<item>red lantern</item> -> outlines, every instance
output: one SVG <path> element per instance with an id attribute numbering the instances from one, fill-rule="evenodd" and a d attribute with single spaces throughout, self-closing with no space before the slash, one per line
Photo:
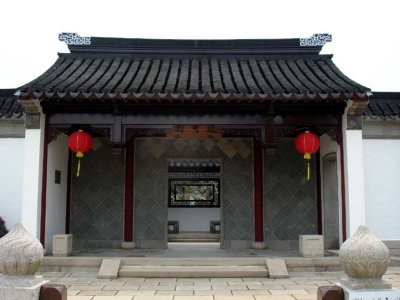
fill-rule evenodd
<path id="1" fill-rule="evenodd" d="M 307 164 L 307 180 L 311 179 L 310 178 L 310 162 L 311 154 L 315 153 L 319 148 L 320 143 L 319 142 L 318 136 L 308 131 L 305 131 L 305 132 L 296 137 L 295 144 L 296 150 L 300 153 L 304 154 L 304 159 L 306 160 Z"/>
<path id="2" fill-rule="evenodd" d="M 70 150 L 76 153 L 76 157 L 78 158 L 77 177 L 79 177 L 80 171 L 80 159 L 83 158 L 84 153 L 89 151 L 92 147 L 93 143 L 93 140 L 91 136 L 86 132 L 82 130 L 79 130 L 74 132 L 69 136 L 68 143 Z"/>

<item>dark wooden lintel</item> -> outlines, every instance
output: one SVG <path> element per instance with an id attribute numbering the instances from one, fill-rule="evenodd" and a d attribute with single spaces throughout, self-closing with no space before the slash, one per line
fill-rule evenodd
<path id="1" fill-rule="evenodd" d="M 291 114 L 287 115 L 274 115 L 274 124 L 279 125 L 286 125 L 309 126 L 313 126 L 322 124 L 327 125 L 337 125 L 341 123 L 341 115 L 331 114 Z"/>

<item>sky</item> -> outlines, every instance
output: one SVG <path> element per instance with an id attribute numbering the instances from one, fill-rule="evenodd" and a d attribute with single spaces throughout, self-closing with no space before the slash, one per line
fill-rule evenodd
<path id="1" fill-rule="evenodd" d="M 68 52 L 68 47 L 57 39 L 60 32 L 75 32 L 83 36 L 141 38 L 202 39 L 251 39 L 306 38 L 315 33 L 331 33 L 334 39 L 323 47 L 322 54 L 334 54 L 333 61 L 348 77 L 376 91 L 400 91 L 400 20 L 398 0 L 264 0 L 107 0 L 1 0 L 0 5 L 0 52 L 0 88 L 16 88 L 36 78 L 49 68 L 55 62 L 58 53 Z"/>

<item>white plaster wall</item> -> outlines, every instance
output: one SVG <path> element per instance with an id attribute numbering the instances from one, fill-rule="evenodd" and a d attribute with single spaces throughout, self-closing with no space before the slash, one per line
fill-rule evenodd
<path id="1" fill-rule="evenodd" d="M 360 225 L 366 224 L 366 215 L 364 181 L 364 170 L 363 149 L 362 130 L 345 130 L 344 141 L 346 184 L 347 231 L 347 237 L 352 236 Z"/>
<path id="2" fill-rule="evenodd" d="M 346 205 L 346 234 L 347 238 L 353 235 L 357 229 L 359 225 L 366 224 L 365 192 L 364 187 L 364 171 L 363 148 L 362 130 L 354 129 L 347 129 L 347 112 L 353 102 L 349 99 L 345 113 L 342 118 L 344 165 Z"/>
<path id="3" fill-rule="evenodd" d="M 24 142 L 24 138 L 1 138 L 0 143 L 0 215 L 4 220 L 9 231 L 17 222 L 21 222 L 21 212 L 22 190 L 23 168 Z"/>
<path id="4" fill-rule="evenodd" d="M 341 224 L 342 216 L 342 207 L 341 202 L 342 204 L 341 189 L 342 189 L 341 184 L 341 168 L 340 163 L 341 159 L 340 154 L 340 146 L 334 141 L 332 141 L 331 137 L 327 135 L 320 136 L 320 166 L 323 167 L 323 159 L 326 155 L 331 153 L 335 153 L 337 158 L 337 164 L 338 186 L 338 201 L 339 205 L 338 209 L 339 221 L 339 238 L 341 243 L 343 242 L 342 233 L 342 222 Z M 320 169 L 321 175 L 321 182 L 323 182 L 323 173 Z M 323 184 L 321 184 L 321 195 L 323 195 Z"/>
<path id="5" fill-rule="evenodd" d="M 365 188 L 366 206 L 366 217 L 367 225 L 374 234 L 379 238 L 385 240 L 400 240 L 400 224 L 399 220 L 400 212 L 400 196 L 399 192 L 400 176 L 400 140 L 374 139 L 363 139 L 364 161 Z"/>
<path id="6" fill-rule="evenodd" d="M 22 191 L 21 214 L 21 222 L 29 233 L 36 238 L 40 238 L 41 193 L 43 157 L 43 149 L 44 115 L 41 115 L 41 129 L 26 129 L 25 132 L 24 146 L 23 163 L 23 182 Z"/>
<path id="7" fill-rule="evenodd" d="M 216 221 L 220 220 L 220 208 L 168 208 L 168 220 L 179 220 L 179 231 L 203 231 L 210 232 L 210 221 Z"/>
<path id="8" fill-rule="evenodd" d="M 56 140 L 49 143 L 48 148 L 47 173 L 46 205 L 45 247 L 48 251 L 52 252 L 52 239 L 54 234 L 65 234 L 66 203 L 68 162 L 68 146 L 67 142 L 68 138 L 65 134 L 60 134 Z M 55 170 L 61 171 L 61 183 L 56 185 L 55 181 Z"/>

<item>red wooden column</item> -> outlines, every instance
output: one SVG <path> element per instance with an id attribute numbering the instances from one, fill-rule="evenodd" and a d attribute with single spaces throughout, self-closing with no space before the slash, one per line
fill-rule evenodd
<path id="1" fill-rule="evenodd" d="M 263 215 L 264 211 L 263 206 L 263 154 L 262 143 L 254 137 L 254 204 L 255 226 L 255 238 L 253 246 L 255 248 L 265 248 L 264 239 L 264 224 Z"/>
<path id="2" fill-rule="evenodd" d="M 125 159 L 125 190 L 124 213 L 124 240 L 121 245 L 123 249 L 134 249 L 133 234 L 133 218 L 134 196 L 134 137 L 126 142 Z"/>

